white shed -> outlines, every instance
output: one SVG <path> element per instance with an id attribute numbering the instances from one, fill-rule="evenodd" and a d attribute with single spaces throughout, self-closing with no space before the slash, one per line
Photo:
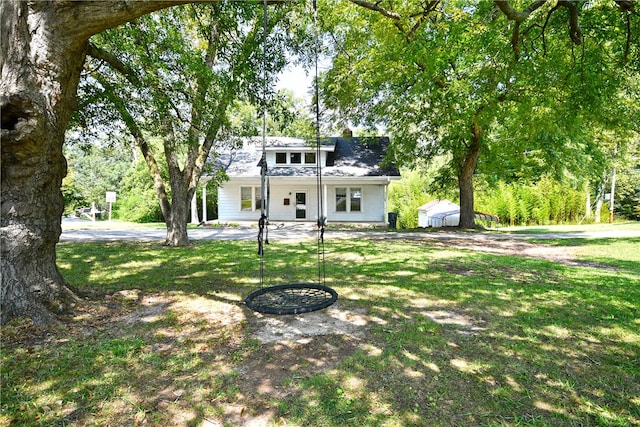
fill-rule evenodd
<path id="1" fill-rule="evenodd" d="M 450 226 L 454 227 L 459 225 L 460 219 L 460 206 L 448 200 L 434 200 L 418 208 L 418 226 L 423 228 L 430 227 L 436 228 Z M 475 211 L 474 214 L 476 219 L 486 221 L 499 223 L 499 217 L 494 215 Z"/>
<path id="2" fill-rule="evenodd" d="M 433 227 L 437 228 L 447 226 L 459 226 L 460 210 L 460 206 L 448 200 L 434 200 L 418 208 L 418 226 L 424 228 L 429 227 Z"/>

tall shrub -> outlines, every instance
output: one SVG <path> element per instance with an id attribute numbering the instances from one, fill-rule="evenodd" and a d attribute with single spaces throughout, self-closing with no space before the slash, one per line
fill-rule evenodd
<path id="1" fill-rule="evenodd" d="M 140 159 L 128 172 L 122 181 L 117 201 L 113 206 L 113 213 L 114 217 L 126 221 L 143 223 L 146 222 L 160 222 L 164 221 L 157 197 L 145 163 Z"/>
<path id="2" fill-rule="evenodd" d="M 503 224 L 516 225 L 539 225 L 577 222 L 581 221 L 585 214 L 585 192 L 574 188 L 569 185 L 552 179 L 544 175 L 536 184 L 524 184 L 499 182 L 497 186 L 486 191 L 478 200 L 477 209 L 483 211 L 498 215 Z"/>
<path id="3" fill-rule="evenodd" d="M 392 182 L 389 189 L 389 211 L 398 213 L 398 218 L 397 227 L 403 229 L 418 228 L 418 208 L 434 198 L 427 190 L 428 181 L 424 174 L 414 170 L 402 171 L 402 178 L 400 181 Z"/>

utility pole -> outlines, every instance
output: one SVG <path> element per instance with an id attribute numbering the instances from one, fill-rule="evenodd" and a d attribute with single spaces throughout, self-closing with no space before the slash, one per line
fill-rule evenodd
<path id="1" fill-rule="evenodd" d="M 611 181 L 610 199 L 609 212 L 609 223 L 611 224 L 613 223 L 614 211 L 614 194 L 615 190 L 616 174 L 616 169 L 614 165 L 612 172 Z"/>
<path id="2" fill-rule="evenodd" d="M 610 199 L 609 214 L 609 223 L 612 224 L 614 215 L 614 198 L 616 178 L 616 169 L 615 162 L 617 155 L 617 145 L 616 143 L 614 150 L 613 163 L 611 181 Z"/>

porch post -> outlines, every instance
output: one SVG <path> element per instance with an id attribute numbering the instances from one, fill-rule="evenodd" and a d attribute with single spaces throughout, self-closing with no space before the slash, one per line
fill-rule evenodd
<path id="1" fill-rule="evenodd" d="M 327 184 L 324 184 L 323 187 L 324 196 L 323 211 L 322 213 L 325 219 L 327 218 L 327 214 L 328 210 L 327 211 L 328 199 L 328 189 Z"/>
<path id="2" fill-rule="evenodd" d="M 207 219 L 207 207 L 206 202 L 207 204 L 207 192 L 206 187 L 207 189 L 206 181 L 202 186 L 202 221 L 206 223 Z"/>
<path id="3" fill-rule="evenodd" d="M 191 223 L 196 225 L 199 224 L 198 217 L 197 208 L 197 204 L 196 193 L 195 191 L 191 202 Z"/>
<path id="4" fill-rule="evenodd" d="M 386 184 L 384 186 L 384 194 L 385 198 L 383 218 L 383 223 L 384 221 L 387 225 L 389 224 L 388 220 L 389 206 L 389 179 Z"/>

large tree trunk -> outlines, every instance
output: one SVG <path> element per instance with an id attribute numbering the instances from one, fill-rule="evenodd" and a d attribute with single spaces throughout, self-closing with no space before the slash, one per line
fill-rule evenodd
<path id="1" fill-rule="evenodd" d="M 471 128 L 472 138 L 471 142 L 467 149 L 465 156 L 460 166 L 458 179 L 460 200 L 460 221 L 459 226 L 462 228 L 475 228 L 474 198 L 473 177 L 476 168 L 481 146 L 482 130 L 479 125 L 474 121 Z"/>
<path id="2" fill-rule="evenodd" d="M 165 219 L 167 227 L 166 245 L 171 246 L 185 246 L 189 244 L 187 229 L 191 204 L 190 201 L 194 191 L 184 191 L 184 187 L 172 187 L 172 196 L 171 211 L 169 217 Z"/>
<path id="3" fill-rule="evenodd" d="M 41 325 L 55 320 L 53 314 L 63 312 L 73 305 L 75 298 L 57 269 L 55 247 L 61 232 L 61 217 L 65 203 L 60 189 L 62 180 L 66 173 L 66 162 L 62 152 L 65 130 L 74 106 L 76 89 L 83 61 L 83 43 L 65 38 L 63 33 L 54 38 L 51 34 L 56 27 L 56 15 L 42 5 L 23 2 L 2 2 L 2 80 L 0 84 L 0 106 L 2 110 L 1 188 L 2 194 L 1 214 L 2 324 L 14 316 L 28 316 Z M 33 19 L 34 13 L 39 19 Z"/>
<path id="4" fill-rule="evenodd" d="M 76 298 L 57 269 L 55 247 L 61 233 L 61 219 L 64 203 L 60 189 L 62 180 L 66 173 L 66 162 L 62 153 L 65 130 L 75 106 L 75 97 L 88 39 L 91 35 L 135 18 L 143 14 L 182 2 L 116 1 L 108 2 L 34 1 L 1 1 L 0 6 L 0 30 L 2 34 L 0 47 L 1 167 L 1 226 L 0 233 L 1 255 L 0 320 L 2 324 L 17 316 L 31 317 L 37 325 L 55 322 L 55 313 L 62 313 L 73 307 Z"/>

